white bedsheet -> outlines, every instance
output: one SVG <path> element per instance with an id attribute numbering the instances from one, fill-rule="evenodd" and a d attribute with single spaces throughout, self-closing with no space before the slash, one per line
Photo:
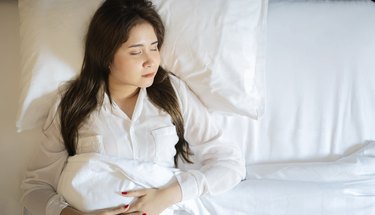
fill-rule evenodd
<path id="1" fill-rule="evenodd" d="M 247 162 L 248 179 L 224 197 L 216 197 L 214 203 L 213 211 L 226 211 L 226 214 L 238 214 L 261 215 L 369 215 L 375 214 L 375 195 L 374 154 L 360 157 L 360 152 L 367 147 L 373 148 L 375 137 L 375 41 L 375 3 L 363 0 L 347 1 L 276 0 L 269 3 L 268 23 L 265 113 L 259 121 L 250 121 L 240 117 L 218 117 L 220 123 L 224 125 L 227 135 L 243 144 Z"/>
<path id="2" fill-rule="evenodd" d="M 375 3 L 367 0 L 342 1 L 322 0 L 278 0 L 270 3 L 268 21 L 266 87 L 266 110 L 263 119 L 258 122 L 254 123 L 256 139 L 249 146 L 247 153 L 249 162 L 331 161 L 349 154 L 363 146 L 367 141 L 375 140 L 375 11 Z"/>
<path id="3" fill-rule="evenodd" d="M 228 137 L 242 144 L 248 164 L 271 162 L 284 162 L 331 161 L 351 153 L 360 148 L 368 141 L 375 140 L 375 42 L 375 2 L 364 0 L 346 1 L 276 0 L 270 2 L 268 14 L 267 33 L 267 51 L 265 111 L 261 119 L 257 121 L 240 117 L 219 117 L 219 124 L 222 124 Z"/>
<path id="4" fill-rule="evenodd" d="M 249 165 L 248 168 L 247 180 L 243 181 L 233 190 L 222 196 L 201 198 L 204 205 L 210 208 L 210 214 L 272 215 L 366 215 L 375 214 L 375 142 L 370 142 L 357 151 L 347 156 L 332 162 L 324 162 L 269 164 Z"/>

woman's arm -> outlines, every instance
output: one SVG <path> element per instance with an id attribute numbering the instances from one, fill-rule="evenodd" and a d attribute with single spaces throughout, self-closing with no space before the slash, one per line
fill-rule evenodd
<path id="1" fill-rule="evenodd" d="M 231 189 L 245 178 L 245 160 L 240 149 L 238 144 L 232 140 L 225 140 L 221 131 L 216 124 L 206 108 L 194 94 L 190 90 L 184 82 L 172 76 L 171 79 L 172 83 L 175 87 L 180 100 L 182 112 L 185 122 L 185 137 L 194 155 L 192 158 L 195 164 L 187 168 L 188 170 L 176 176 L 181 187 L 183 200 L 195 198 L 205 194 L 210 194 L 215 195 Z"/>
<path id="2" fill-rule="evenodd" d="M 77 210 L 69 206 L 67 207 L 66 207 L 62 210 L 60 215 L 116 215 L 123 214 L 126 212 L 127 208 L 123 206 L 117 207 L 115 208 L 102 210 L 90 213 L 84 213 Z"/>
<path id="3" fill-rule="evenodd" d="M 58 183 L 59 177 L 67 159 L 68 155 L 62 142 L 59 133 L 58 118 L 56 114 L 57 110 L 58 102 L 52 107 L 46 121 L 41 138 L 41 142 L 35 152 L 34 157 L 28 166 L 25 178 L 21 186 L 23 191 L 22 202 L 27 209 L 33 214 L 44 215 L 44 214 L 53 215 L 59 215 L 62 209 L 68 205 L 64 200 L 62 196 L 58 195 L 55 191 Z"/>
<path id="4" fill-rule="evenodd" d="M 65 208 L 61 211 L 61 215 L 83 215 L 83 213 L 69 206 Z"/>

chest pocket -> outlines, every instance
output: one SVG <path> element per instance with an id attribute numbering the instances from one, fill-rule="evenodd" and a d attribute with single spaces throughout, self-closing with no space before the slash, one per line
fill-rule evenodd
<path id="1" fill-rule="evenodd" d="M 177 143 L 179 139 L 177 135 L 175 126 L 170 126 L 156 129 L 152 131 L 152 135 L 154 140 L 155 146 L 155 161 L 159 163 L 163 164 L 167 166 L 171 166 L 175 165 L 173 159 L 176 153 L 175 146 Z"/>
<path id="2" fill-rule="evenodd" d="M 96 136 L 81 137 L 78 139 L 77 148 L 76 150 L 77 154 L 92 153 L 104 153 L 103 138 L 101 135 L 94 135 Z"/>

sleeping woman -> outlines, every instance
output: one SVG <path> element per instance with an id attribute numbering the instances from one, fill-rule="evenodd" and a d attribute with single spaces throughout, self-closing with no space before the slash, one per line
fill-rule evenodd
<path id="1" fill-rule="evenodd" d="M 189 212 L 188 202 L 193 202 L 203 195 L 214 195 L 230 190 L 245 177 L 244 160 L 240 151 L 235 145 L 224 141 L 220 129 L 216 127 L 208 112 L 195 95 L 191 93 L 185 83 L 160 67 L 160 56 L 159 51 L 163 43 L 164 33 L 163 23 L 149 0 L 105 0 L 95 13 L 90 23 L 86 37 L 84 57 L 81 71 L 77 78 L 68 83 L 51 109 L 43 129 L 43 138 L 34 160 L 30 164 L 21 188 L 24 192 L 22 202 L 31 213 L 37 215 L 63 215 L 92 214 L 101 215 L 130 214 L 144 214 L 151 215 L 172 213 L 178 210 Z"/>

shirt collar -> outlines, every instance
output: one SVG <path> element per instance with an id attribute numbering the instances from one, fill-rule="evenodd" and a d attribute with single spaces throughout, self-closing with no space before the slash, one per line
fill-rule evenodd
<path id="1" fill-rule="evenodd" d="M 131 121 L 136 121 L 139 117 L 141 114 L 143 108 L 144 100 L 145 99 L 147 95 L 147 91 L 146 88 L 140 88 L 140 90 L 138 96 L 133 113 Z M 104 96 L 102 108 L 106 111 L 111 111 L 112 113 L 118 115 L 116 116 L 124 117 L 129 120 L 130 120 L 128 116 L 114 103 L 111 105 L 109 97 L 109 96 L 105 91 Z"/>

